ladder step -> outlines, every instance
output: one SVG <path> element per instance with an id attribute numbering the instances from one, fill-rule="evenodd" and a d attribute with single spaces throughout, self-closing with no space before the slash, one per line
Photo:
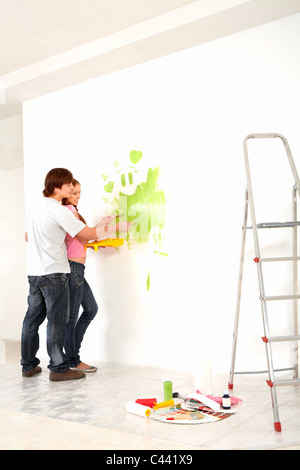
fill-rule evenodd
<path id="1" fill-rule="evenodd" d="M 283 261 L 295 261 L 300 260 L 300 256 L 297 256 L 293 257 L 276 257 L 264 258 L 260 258 L 260 261 L 263 262 Z"/>
<path id="2" fill-rule="evenodd" d="M 296 341 L 300 340 L 300 335 L 288 335 L 286 336 L 277 336 L 266 338 L 268 337 L 262 337 L 262 339 L 265 343 L 270 342 L 275 342 L 292 341 Z"/>
<path id="3" fill-rule="evenodd" d="M 300 379 L 299 378 L 296 378 L 292 379 L 276 380 L 273 382 L 269 380 L 266 381 L 269 386 L 270 387 L 277 386 L 294 384 L 298 384 L 300 383 Z"/>
<path id="4" fill-rule="evenodd" d="M 252 371 L 234 371 L 235 375 L 259 374 L 266 373 L 270 372 L 267 370 L 254 370 Z M 292 370 L 296 370 L 296 367 L 288 367 L 290 368 L 285 368 L 275 369 L 272 371 L 277 372 L 284 372 Z"/>
<path id="5" fill-rule="evenodd" d="M 255 226 L 259 229 L 268 228 L 280 228 L 291 227 L 295 227 L 300 225 L 300 221 L 291 221 L 287 222 L 274 222 L 260 223 Z M 248 226 L 247 229 L 251 229 L 253 228 L 252 226 Z"/>
<path id="6" fill-rule="evenodd" d="M 270 296 L 260 297 L 260 300 L 265 301 L 270 301 L 285 300 L 294 299 L 292 300 L 300 299 L 300 295 L 281 295 L 279 296 Z"/>

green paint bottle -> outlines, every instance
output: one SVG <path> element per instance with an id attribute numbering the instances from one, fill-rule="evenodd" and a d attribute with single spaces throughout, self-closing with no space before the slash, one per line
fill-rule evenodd
<path id="1" fill-rule="evenodd" d="M 164 384 L 164 401 L 167 401 L 173 399 L 172 384 L 172 383 L 171 379 L 165 379 Z"/>

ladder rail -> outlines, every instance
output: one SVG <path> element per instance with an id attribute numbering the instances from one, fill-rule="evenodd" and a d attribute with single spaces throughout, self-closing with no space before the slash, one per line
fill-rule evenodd
<path id="1" fill-rule="evenodd" d="M 298 231 L 296 225 L 292 229 L 292 244 L 293 266 L 293 293 L 295 297 L 293 304 L 293 323 L 294 335 L 297 336 L 299 332 L 298 307 L 298 302 L 296 298 L 298 295 L 298 239 Z M 292 203 L 293 221 L 296 221 L 298 217 L 297 189 L 296 183 L 293 188 L 292 195 Z M 296 369 L 295 378 L 298 379 L 299 377 L 299 371 L 298 348 L 298 341 L 295 341 L 294 346 L 294 353 L 295 371 Z"/>
<path id="2" fill-rule="evenodd" d="M 242 287 L 243 274 L 244 260 L 246 240 L 247 225 L 248 211 L 248 190 L 246 189 L 245 193 L 244 218 L 242 228 L 242 237 L 240 253 L 240 260 L 238 282 L 235 316 L 233 337 L 231 363 L 230 371 L 229 375 L 228 388 L 231 389 L 233 388 L 233 382 L 235 367 L 236 352 L 237 344 L 238 331 L 240 310 Z"/>
<path id="3" fill-rule="evenodd" d="M 250 168 L 249 161 L 247 142 L 250 138 L 255 138 L 256 136 L 260 136 L 258 138 L 274 137 L 274 134 L 250 134 L 245 138 L 243 143 L 244 151 L 244 159 L 246 174 L 247 184 L 247 188 L 249 196 L 249 201 L 252 224 L 252 230 L 254 243 L 255 253 L 256 258 L 261 259 L 260 251 L 257 227 L 256 217 L 254 205 L 254 201 Z M 273 371 L 274 370 L 273 363 L 272 352 L 270 346 L 270 344 L 266 343 L 267 357 L 268 366 L 269 374 L 269 378 L 273 383 L 275 379 Z M 265 299 L 265 289 L 263 279 L 262 266 L 261 262 L 257 262 L 257 269 L 259 285 L 260 297 L 262 299 Z M 266 303 L 262 300 L 261 303 L 264 331 L 265 338 L 270 336 L 267 312 L 267 308 Z"/>

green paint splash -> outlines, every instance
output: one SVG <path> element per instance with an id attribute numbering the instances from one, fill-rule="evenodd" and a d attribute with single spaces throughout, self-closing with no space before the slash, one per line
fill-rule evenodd
<path id="1" fill-rule="evenodd" d="M 146 283 L 147 289 L 149 292 L 150 288 L 150 272 L 148 272 L 147 280 Z"/>
<path id="2" fill-rule="evenodd" d="M 111 204 L 117 213 L 124 214 L 119 220 L 127 220 L 134 223 L 133 227 L 130 229 L 127 240 L 128 244 L 139 242 L 143 242 L 149 240 L 150 232 L 153 231 L 153 239 L 155 243 L 160 243 L 162 239 L 161 231 L 163 230 L 165 223 L 165 210 L 166 198 L 164 192 L 159 187 L 158 183 L 160 172 L 159 167 L 148 169 L 146 180 L 138 183 L 137 174 L 139 170 L 135 165 L 140 162 L 143 156 L 142 151 L 131 150 L 129 157 L 131 162 L 134 166 L 130 165 L 128 171 L 120 168 L 119 161 L 114 161 L 114 166 L 116 170 L 115 179 L 108 175 L 102 175 L 105 182 L 104 189 L 106 193 L 111 196 L 103 198 L 105 202 Z M 136 174 L 134 178 L 132 168 Z"/>
<path id="3" fill-rule="evenodd" d="M 104 186 L 104 190 L 108 193 L 112 193 L 113 192 L 114 184 L 114 183 L 115 182 L 111 181 Z"/>
<path id="4" fill-rule="evenodd" d="M 157 247 L 160 247 L 163 239 L 162 233 L 165 226 L 165 213 L 166 197 L 163 191 L 159 187 L 159 183 L 160 167 L 148 168 L 146 180 L 139 182 L 138 174 L 140 169 L 138 164 L 141 160 L 143 156 L 142 151 L 130 150 L 129 158 L 131 163 L 126 170 L 120 166 L 119 161 L 114 162 L 115 173 L 114 177 L 107 175 L 101 175 L 105 183 L 104 190 L 108 195 L 102 199 L 114 208 L 115 213 L 122 214 L 121 220 L 126 220 L 134 223 L 127 235 L 127 243 L 129 248 L 133 244 L 149 241 L 150 237 Z M 149 271 L 146 284 L 148 292 L 150 288 L 150 273 Z M 166 256 L 168 255 L 157 249 L 153 252 Z"/>
<path id="5" fill-rule="evenodd" d="M 124 219 L 125 219 L 136 224 L 130 232 L 131 240 L 134 240 L 138 242 L 149 240 L 150 231 L 154 228 L 163 229 L 165 222 L 165 208 L 166 198 L 164 192 L 158 189 L 159 168 L 149 168 L 146 181 L 138 184 L 133 194 L 129 195 L 123 192 L 119 192 L 119 211 L 124 214 Z"/>
<path id="6" fill-rule="evenodd" d="M 130 153 L 130 159 L 133 164 L 135 164 L 139 162 L 143 155 L 144 154 L 140 151 L 132 150 Z"/>

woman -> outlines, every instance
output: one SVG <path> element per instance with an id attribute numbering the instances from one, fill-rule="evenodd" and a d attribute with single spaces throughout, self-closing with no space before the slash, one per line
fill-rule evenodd
<path id="1" fill-rule="evenodd" d="M 86 255 L 84 244 L 76 237 L 72 238 L 68 233 L 65 239 L 68 259 L 71 271 L 69 283 L 70 299 L 70 317 L 66 327 L 64 346 L 67 355 L 70 362 L 70 368 L 86 372 L 97 372 L 97 367 L 89 365 L 81 361 L 79 354 L 82 341 L 85 333 L 89 325 L 94 318 L 98 310 L 98 307 L 91 289 L 84 276 Z M 62 204 L 66 206 L 80 221 L 86 223 L 82 216 L 78 212 L 77 207 L 81 193 L 81 188 L 80 184 L 77 180 L 73 179 L 73 191 L 70 197 L 62 201 Z M 80 306 L 84 309 L 79 317 Z"/>

